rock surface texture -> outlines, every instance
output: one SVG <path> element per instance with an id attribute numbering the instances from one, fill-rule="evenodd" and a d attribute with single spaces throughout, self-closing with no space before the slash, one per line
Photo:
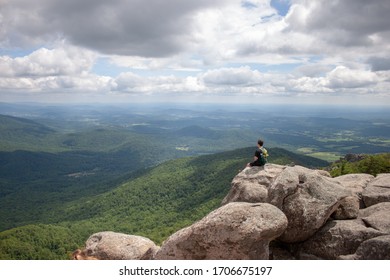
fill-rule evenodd
<path id="1" fill-rule="evenodd" d="M 98 233 L 91 236 L 86 243 L 85 254 L 101 259 L 176 259 L 180 260 L 197 259 L 319 259 L 390 259 L 390 174 L 380 174 L 375 177 L 367 174 L 353 174 L 332 178 L 326 171 L 314 170 L 299 166 L 285 166 L 273 164 L 267 164 L 262 167 L 246 168 L 233 179 L 230 190 L 222 202 L 221 206 L 196 223 L 173 234 L 158 248 L 150 239 L 109 232 Z"/>
<path id="2" fill-rule="evenodd" d="M 152 240 L 143 237 L 112 232 L 100 232 L 92 235 L 86 242 L 86 246 L 84 252 L 87 256 L 91 256 L 101 260 L 132 260 L 151 259 L 158 248 Z"/>
<path id="3" fill-rule="evenodd" d="M 181 259 L 185 260 L 194 259 L 268 259 L 269 255 L 269 242 L 275 239 L 283 233 L 287 226 L 287 220 L 284 214 L 277 208 L 269 204 L 261 203 L 254 203 L 237 202 L 230 203 L 212 212 L 204 218 L 191 226 L 181 230 L 174 234 L 165 241 L 156 255 L 155 259 Z"/>

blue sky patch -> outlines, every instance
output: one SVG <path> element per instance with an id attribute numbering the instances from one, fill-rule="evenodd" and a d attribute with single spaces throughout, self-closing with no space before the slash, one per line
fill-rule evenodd
<path id="1" fill-rule="evenodd" d="M 288 13 L 289 10 L 291 5 L 289 0 L 271 0 L 271 6 L 277 10 L 279 15 L 284 16 Z"/>

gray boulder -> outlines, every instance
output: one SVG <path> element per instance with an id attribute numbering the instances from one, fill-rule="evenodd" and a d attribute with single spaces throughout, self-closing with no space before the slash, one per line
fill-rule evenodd
<path id="1" fill-rule="evenodd" d="M 385 173 L 387 174 L 380 174 L 374 179 L 370 182 L 369 183 L 362 193 L 362 198 L 366 206 L 367 207 L 368 207 L 375 204 L 383 202 L 390 202 L 390 173 Z"/>
<path id="2" fill-rule="evenodd" d="M 382 203 L 376 204 L 365 209 L 360 210 L 360 212 L 359 216 L 367 226 L 373 228 L 386 234 L 390 234 L 390 202 L 386 202 Z"/>
<path id="3" fill-rule="evenodd" d="M 93 234 L 86 242 L 86 246 L 84 250 L 85 254 L 88 256 L 94 257 L 101 260 L 131 260 L 152 259 L 154 254 L 156 253 L 159 248 L 154 242 L 149 239 L 144 237 L 124 234 L 107 231 L 108 232 L 101 232 Z"/>
<path id="4" fill-rule="evenodd" d="M 362 194 L 364 190 L 367 186 L 369 182 L 373 180 L 375 177 L 371 175 L 367 174 L 347 174 L 334 178 L 334 180 L 342 185 L 346 188 L 352 191 L 354 199 L 351 198 L 346 201 L 347 205 L 352 202 L 352 203 L 356 203 L 357 200 L 359 204 L 359 208 L 366 208 L 362 199 Z M 357 218 L 353 217 L 356 213 L 349 214 L 344 212 L 341 208 L 340 210 L 342 213 L 339 212 L 340 215 L 334 217 L 338 219 L 351 218 Z"/>
<path id="5" fill-rule="evenodd" d="M 367 186 L 369 182 L 376 178 L 372 175 L 366 174 L 349 174 L 345 175 L 339 176 L 333 179 L 345 187 L 349 189 L 355 194 L 360 197 L 363 191 Z"/>
<path id="6" fill-rule="evenodd" d="M 332 218 L 335 219 L 339 220 L 352 219 L 357 218 L 359 214 L 360 204 L 360 199 L 356 196 L 348 196 L 340 201 L 340 205 L 332 215 Z"/>
<path id="7" fill-rule="evenodd" d="M 315 170 L 312 170 L 299 166 L 285 168 L 276 179 L 268 190 L 270 203 L 276 206 L 284 212 L 289 222 L 286 231 L 280 236 L 279 240 L 289 243 L 300 242 L 309 238 L 324 225 L 333 212 L 340 206 L 342 200 L 347 197 L 352 196 L 352 192 L 346 189 L 339 183 Z"/>
<path id="8" fill-rule="evenodd" d="M 359 218 L 354 220 L 331 220 L 327 222 L 325 226 L 320 229 L 313 237 L 302 243 L 296 245 L 297 251 L 297 259 L 322 259 L 333 260 L 342 255 L 347 255 L 354 254 L 361 243 L 372 238 L 383 235 L 383 233 L 377 230 L 366 226 Z"/>
<path id="9" fill-rule="evenodd" d="M 364 241 L 358 248 L 355 254 L 340 256 L 339 259 L 350 260 L 390 260 L 390 235 L 384 235 L 386 236 L 381 236 Z"/>
<path id="10" fill-rule="evenodd" d="M 390 213 L 390 202 L 383 202 L 381 203 L 375 204 L 371 206 L 364 209 L 360 209 L 359 213 L 359 217 L 364 218 L 364 217 L 368 217 L 378 212 L 386 212 L 383 215 L 390 216 L 387 214 L 385 214 L 386 213 Z"/>
<path id="11" fill-rule="evenodd" d="M 256 167 L 246 168 L 241 172 L 237 175 L 236 175 L 231 184 L 231 188 L 229 192 L 223 200 L 221 204 L 224 205 L 231 202 L 249 202 L 253 203 L 262 202 L 268 202 L 268 190 L 270 186 L 278 175 L 285 169 L 285 166 L 274 164 L 267 164 L 262 167 Z"/>
<path id="12" fill-rule="evenodd" d="M 287 226 L 287 220 L 284 214 L 276 207 L 265 203 L 256 203 L 234 202 L 225 205 L 218 209 L 212 212 L 201 220 L 188 227 L 181 230 L 172 235 L 165 241 L 156 255 L 154 259 L 161 260 L 175 259 L 182 260 L 211 259 L 238 259 L 242 260 L 249 259 L 269 259 L 269 242 L 281 235 Z"/>

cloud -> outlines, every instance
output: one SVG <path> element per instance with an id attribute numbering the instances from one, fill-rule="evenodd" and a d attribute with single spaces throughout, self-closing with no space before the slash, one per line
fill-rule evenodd
<path id="1" fill-rule="evenodd" d="M 232 85 L 237 86 L 247 86 L 259 84 L 262 82 L 262 77 L 261 73 L 257 70 L 253 71 L 247 66 L 236 68 L 226 68 L 210 70 L 202 75 L 202 79 L 206 85 L 211 86 L 225 85 L 232 86 Z"/>
<path id="2" fill-rule="evenodd" d="M 379 82 L 378 76 L 374 73 L 369 71 L 349 69 L 349 68 L 342 66 L 338 66 L 327 75 L 328 84 L 329 88 L 337 89 L 338 88 L 359 88 L 368 87 Z"/>
<path id="3" fill-rule="evenodd" d="M 386 78 L 380 76 L 373 72 L 359 69 L 351 69 L 344 66 L 338 66 L 322 77 L 309 77 L 307 76 L 289 80 L 289 86 L 292 91 L 309 92 L 316 93 L 314 92 L 331 93 L 348 91 L 350 93 L 355 91 L 360 93 L 362 89 L 371 89 L 386 81 Z"/>
<path id="4" fill-rule="evenodd" d="M 307 33 L 321 41 L 330 45 L 343 47 L 348 46 L 372 46 L 379 41 L 383 41 L 387 45 L 390 41 L 388 34 L 390 23 L 390 19 L 388 15 L 390 12 L 390 2 L 386 0 L 367 1 L 363 0 L 345 0 L 341 1 L 335 0 L 320 0 L 316 1 L 302 0 L 295 0 L 285 20 L 288 25 L 288 29 L 293 32 Z"/>
<path id="5" fill-rule="evenodd" d="M 62 43 L 58 43 L 56 48 L 53 49 L 41 48 L 26 56 L 13 58 L 9 56 L 0 56 L 0 69 L 3 69 L 0 73 L 0 89 L 7 90 L 29 90 L 33 92 L 46 92 L 65 91 L 72 90 L 76 92 L 91 91 L 101 91 L 108 88 L 106 84 L 110 78 L 96 75 L 90 72 L 96 58 L 96 54 L 86 49 L 76 47 Z"/>
<path id="6" fill-rule="evenodd" d="M 177 0 L 118 0 L 114 1 L 92 0 L 0 0 L 0 98 L 3 91 L 43 93 L 61 92 L 68 93 L 94 92 L 107 96 L 159 95 L 164 94 L 215 96 L 285 96 L 301 94 L 325 95 L 350 93 L 388 96 L 390 73 L 389 51 L 390 47 L 390 2 L 386 0 L 367 1 L 359 0 L 244 0 L 189 1 Z"/>
<path id="7" fill-rule="evenodd" d="M 72 75 L 77 75 L 90 70 L 96 57 L 95 54 L 84 49 L 77 48 L 70 46 L 63 46 L 53 49 L 41 48 L 26 56 L 13 58 L 6 56 L 0 57 L 0 68 L 4 71 L 0 72 L 0 76 L 16 77 L 37 76 L 49 76 Z"/>
<path id="8" fill-rule="evenodd" d="M 3 93 L 7 91 L 12 92 L 17 92 L 26 93 L 26 91 L 33 93 L 70 93 L 69 98 L 77 98 L 77 93 L 84 93 L 88 92 L 99 93 L 107 92 L 109 89 L 108 85 L 110 80 L 109 78 L 95 75 L 86 75 L 81 77 L 61 76 L 52 76 L 33 78 L 28 78 L 24 77 L 16 78 L 13 77 L 0 79 L 0 87 Z"/>
<path id="9" fill-rule="evenodd" d="M 389 56 L 385 57 L 380 57 L 374 56 L 369 58 L 368 57 L 367 62 L 370 66 L 371 64 L 372 71 L 386 71 L 390 70 L 390 58 Z"/>
<path id="10" fill-rule="evenodd" d="M 179 77 L 171 75 L 169 76 L 159 76 L 143 77 L 134 73 L 130 72 L 120 74 L 117 78 L 110 80 L 111 91 L 118 92 L 134 94 L 144 93 L 145 94 L 155 94 L 159 95 L 169 93 L 181 93 L 186 94 L 189 92 L 199 92 L 205 89 L 205 88 L 201 81 L 196 77 L 191 76 L 185 77 Z"/>
<path id="11" fill-rule="evenodd" d="M 152 57 L 168 56 L 183 50 L 191 39 L 191 34 L 194 27 L 194 15 L 198 10 L 216 5 L 222 1 L 211 1 L 201 0 L 195 1 L 161 0 L 119 0 L 115 1 L 89 0 L 80 1 L 76 0 L 37 0 L 33 3 L 29 0 L 12 0 L 5 5 L 5 17 L 3 21 L 7 28 L 6 32 L 8 41 L 12 44 L 21 44 L 34 41 L 34 37 L 44 39 L 50 36 L 63 36 L 71 42 L 77 45 L 96 50 L 103 53 L 125 55 Z M 17 37 L 11 35 L 16 31 Z"/>

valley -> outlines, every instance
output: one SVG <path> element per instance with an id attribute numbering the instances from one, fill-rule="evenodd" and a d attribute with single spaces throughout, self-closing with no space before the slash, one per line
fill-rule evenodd
<path id="1" fill-rule="evenodd" d="M 339 108 L 294 108 L 275 106 L 264 107 L 261 111 L 252 106 L 219 106 L 182 104 L 92 105 L 60 106 L 36 104 L 10 104 L 0 103 L 0 237 L 1 259 L 66 259 L 73 248 L 82 246 L 81 242 L 93 232 L 105 230 L 117 231 L 146 236 L 159 243 L 176 230 L 192 223 L 218 206 L 230 187 L 231 180 L 252 158 L 257 139 L 262 136 L 270 153 L 269 162 L 280 164 L 297 164 L 309 167 L 325 167 L 347 153 L 388 153 L 390 149 L 390 117 L 386 110 L 366 110 L 364 115 L 358 110 Z M 53 236 L 61 236 L 61 241 Z"/>

